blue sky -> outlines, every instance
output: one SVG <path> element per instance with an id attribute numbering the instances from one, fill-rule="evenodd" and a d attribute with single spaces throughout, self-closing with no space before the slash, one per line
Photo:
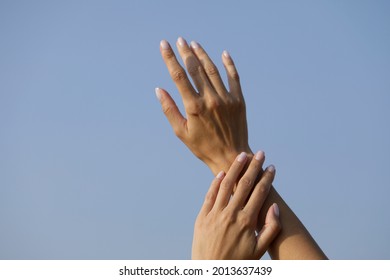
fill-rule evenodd
<path id="1" fill-rule="evenodd" d="M 190 259 L 193 223 L 212 178 L 211 172 L 174 136 L 154 94 L 155 86 L 166 88 L 182 107 L 179 95 L 170 79 L 159 52 L 159 41 L 165 38 L 173 44 L 179 36 L 200 42 L 220 68 L 222 50 L 228 50 L 237 64 L 247 105 L 250 143 L 253 150 L 264 149 L 268 164 L 275 164 L 277 171 L 275 187 L 303 222 L 329 257 L 333 259 L 390 259 L 390 221 L 388 207 L 390 179 L 389 165 L 390 151 L 390 26 L 389 1 L 199 1 L 188 3 L 184 1 L 3 1 L 0 7 L 0 259 Z"/>

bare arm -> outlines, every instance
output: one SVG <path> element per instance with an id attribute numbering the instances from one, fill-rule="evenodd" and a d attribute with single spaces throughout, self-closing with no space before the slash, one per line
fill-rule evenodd
<path id="1" fill-rule="evenodd" d="M 225 51 L 221 57 L 228 77 L 229 89 L 227 89 L 223 83 L 218 70 L 202 47 L 198 43 L 192 42 L 190 47 L 184 39 L 178 38 L 177 47 L 186 68 L 194 83 L 195 89 L 191 84 L 186 71 L 180 64 L 168 42 L 162 41 L 160 45 L 160 51 L 170 74 L 180 93 L 184 104 L 186 116 L 182 115 L 173 99 L 164 89 L 156 88 L 156 94 L 161 103 L 163 111 L 171 125 L 175 133 L 191 151 L 209 167 L 215 175 L 221 170 L 226 172 L 239 152 L 246 152 L 251 158 L 253 154 L 248 143 L 248 137 L 245 102 L 241 89 L 238 72 L 230 55 Z M 269 247 L 270 256 L 275 259 L 326 259 L 325 255 L 295 214 L 288 206 L 272 186 L 263 209 L 267 209 L 274 203 L 278 203 L 280 210 L 280 219 L 283 229 Z M 261 211 L 260 216 L 263 221 L 266 213 Z"/>

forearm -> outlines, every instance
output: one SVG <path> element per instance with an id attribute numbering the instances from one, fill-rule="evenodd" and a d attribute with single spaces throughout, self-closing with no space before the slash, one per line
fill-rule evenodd
<path id="1" fill-rule="evenodd" d="M 280 219 L 282 226 L 282 230 L 269 247 L 268 251 L 272 259 L 298 259 L 302 260 L 327 259 L 326 255 L 323 252 L 302 223 L 274 188 L 272 186 L 268 197 L 264 205 L 264 209 L 265 209 L 274 203 L 278 204 L 280 211 Z M 262 221 L 265 213 L 261 213 Z"/>

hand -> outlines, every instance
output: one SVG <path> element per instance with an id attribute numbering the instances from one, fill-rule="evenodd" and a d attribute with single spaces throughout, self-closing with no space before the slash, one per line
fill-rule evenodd
<path id="1" fill-rule="evenodd" d="M 195 224 L 192 254 L 192 259 L 259 259 L 265 252 L 272 241 L 277 235 L 281 228 L 279 220 L 279 210 L 277 204 L 273 204 L 268 210 L 266 216 L 264 225 L 260 232 L 256 235 L 256 229 L 258 221 L 258 215 L 271 187 L 275 174 L 275 170 L 273 166 L 268 167 L 263 173 L 259 182 L 253 187 L 254 182 L 261 171 L 264 160 L 264 153 L 258 152 L 253 158 L 246 171 L 239 181 L 235 193 L 232 197 L 233 186 L 240 176 L 247 160 L 247 153 L 242 153 L 238 156 L 225 176 L 225 174 L 222 170 L 213 181 L 208 192 Z"/>
<path id="2" fill-rule="evenodd" d="M 196 88 L 193 87 L 183 67 L 179 64 L 173 51 L 168 42 L 163 40 L 160 45 L 160 51 L 171 76 L 181 95 L 184 105 L 186 117 L 181 114 L 174 100 L 164 89 L 156 88 L 156 94 L 161 103 L 163 111 L 171 125 L 175 133 L 197 157 L 207 164 L 215 175 L 220 169 L 227 171 L 237 154 L 242 151 L 252 154 L 248 144 L 248 136 L 245 104 L 241 89 L 238 74 L 232 59 L 226 51 L 223 52 L 222 59 L 228 78 L 229 92 L 226 88 L 217 69 L 204 50 L 198 43 L 194 42 L 189 46 L 183 38 L 178 38 L 177 47 L 184 64 L 194 83 Z"/>
<path id="3" fill-rule="evenodd" d="M 223 53 L 222 60 L 226 70 L 229 86 L 229 92 L 225 87 L 219 74 L 218 70 L 200 45 L 194 42 L 189 47 L 183 38 L 179 38 L 177 45 L 180 55 L 184 62 L 185 66 L 195 85 L 194 89 L 183 67 L 179 64 L 171 47 L 165 40 L 160 43 L 160 50 L 171 76 L 181 95 L 185 107 L 186 119 L 180 112 L 174 100 L 165 90 L 157 88 L 156 94 L 161 103 L 164 112 L 176 134 L 189 148 L 195 155 L 207 164 L 215 175 L 220 170 L 227 171 L 239 152 L 244 151 L 250 156 L 254 155 L 249 148 L 245 104 L 240 85 L 238 73 L 230 56 L 227 52 Z M 277 203 L 280 210 L 283 230 L 269 247 L 269 255 L 275 259 L 326 259 L 327 257 L 298 218 L 273 187 L 270 192 L 263 208 L 271 207 L 273 202 Z M 261 210 L 259 221 L 263 221 L 268 214 Z"/>

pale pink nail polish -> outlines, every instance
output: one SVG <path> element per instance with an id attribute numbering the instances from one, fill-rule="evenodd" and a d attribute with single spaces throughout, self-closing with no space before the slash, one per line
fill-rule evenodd
<path id="1" fill-rule="evenodd" d="M 242 153 L 238 155 L 237 160 L 238 162 L 242 162 L 246 160 L 247 156 L 245 152 L 242 152 Z"/>
<path id="2" fill-rule="evenodd" d="M 223 52 L 223 56 L 226 58 L 230 58 L 231 57 L 228 51 L 224 50 Z"/>
<path id="3" fill-rule="evenodd" d="M 278 205 L 275 203 L 273 205 L 273 209 L 274 213 L 278 218 L 280 214 L 280 213 Z"/>
<path id="4" fill-rule="evenodd" d="M 162 40 L 160 43 L 161 48 L 165 50 L 169 49 L 170 48 L 169 44 L 166 40 Z"/>
<path id="5" fill-rule="evenodd" d="M 263 151 L 258 151 L 255 155 L 255 159 L 259 161 L 263 159 L 265 155 Z"/>
<path id="6" fill-rule="evenodd" d="M 273 165 L 269 165 L 271 166 L 268 166 L 266 170 L 270 172 L 275 172 L 275 166 Z"/>
<path id="7" fill-rule="evenodd" d="M 193 40 L 190 44 L 193 49 L 198 49 L 200 47 L 199 43 L 198 43 L 194 41 Z"/>
<path id="8" fill-rule="evenodd" d="M 225 174 L 224 171 L 220 171 L 217 175 L 216 177 L 217 179 L 221 179 Z"/>
<path id="9" fill-rule="evenodd" d="M 162 98 L 161 93 L 161 92 L 160 88 L 155 88 L 155 93 L 158 100 L 161 101 L 161 96 Z"/>
<path id="10" fill-rule="evenodd" d="M 178 41 L 179 46 L 182 47 L 186 46 L 187 44 L 187 43 L 184 38 L 180 37 L 179 36 L 177 43 Z"/>

